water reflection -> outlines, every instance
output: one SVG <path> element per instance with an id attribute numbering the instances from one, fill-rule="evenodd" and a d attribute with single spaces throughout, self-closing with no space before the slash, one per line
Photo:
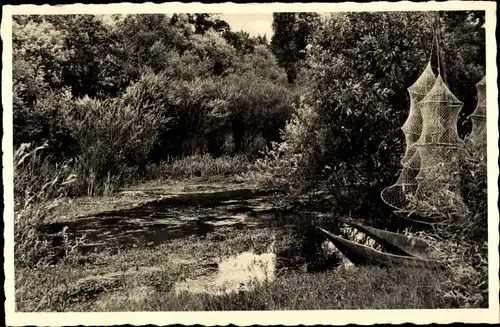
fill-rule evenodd
<path id="1" fill-rule="evenodd" d="M 178 293 L 186 291 L 192 293 L 198 293 L 219 294 L 243 291 L 250 289 L 254 285 L 264 282 L 269 282 L 274 280 L 276 276 L 276 254 L 271 252 L 260 254 L 256 254 L 252 252 L 243 252 L 236 256 L 233 256 L 219 262 L 217 273 L 211 276 L 203 276 L 196 279 L 179 282 L 174 286 L 175 292 Z"/>
<path id="2" fill-rule="evenodd" d="M 269 258 L 258 256 L 254 258 L 259 262 L 266 262 L 264 271 L 255 263 L 251 264 L 246 261 L 251 256 L 257 256 L 251 253 L 241 254 L 235 258 L 233 271 L 227 267 L 225 261 L 219 263 L 220 280 L 229 280 L 228 276 L 239 276 L 235 271 L 243 271 L 242 265 L 253 271 L 252 278 L 259 280 L 262 271 L 271 274 L 275 271 L 292 270 L 306 268 L 308 272 L 323 271 L 338 266 L 342 255 L 336 251 L 330 251 L 324 245 L 325 239 L 315 232 L 314 226 L 319 225 L 328 230 L 349 239 L 358 240 L 359 234 L 353 233 L 342 227 L 332 213 L 323 213 L 314 211 L 297 212 L 293 209 L 273 205 L 269 197 L 269 191 L 255 191 L 244 189 L 219 192 L 173 195 L 126 209 L 107 212 L 62 223 L 53 223 L 42 226 L 41 232 L 52 236 L 67 226 L 70 239 L 75 239 L 86 236 L 77 249 L 83 254 L 108 250 L 156 246 L 177 239 L 194 236 L 202 238 L 209 237 L 230 229 L 239 230 L 244 229 L 250 233 L 254 233 L 260 228 L 268 228 L 285 231 L 291 241 L 281 246 L 277 253 L 269 251 L 274 258 L 271 270 Z M 251 279 L 247 276 L 237 278 Z"/>
<path id="3" fill-rule="evenodd" d="M 268 204 L 269 190 L 254 190 L 243 189 L 219 192 L 171 195 L 162 199 L 156 200 L 130 208 L 102 213 L 65 222 L 55 222 L 40 226 L 40 232 L 47 235 L 54 235 L 62 231 L 65 226 L 72 241 L 85 235 L 85 240 L 79 244 L 78 250 L 83 254 L 95 251 L 99 252 L 104 248 L 111 249 L 118 248 L 125 249 L 135 247 L 155 246 L 176 239 L 192 236 L 205 236 L 220 228 L 231 226 L 236 229 L 243 227 L 249 228 L 263 227 L 280 222 L 280 210 Z"/>

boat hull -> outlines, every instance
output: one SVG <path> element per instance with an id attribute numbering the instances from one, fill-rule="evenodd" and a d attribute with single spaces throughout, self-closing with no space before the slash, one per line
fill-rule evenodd
<path id="1" fill-rule="evenodd" d="M 397 255 L 418 257 L 426 259 L 434 259 L 428 243 L 421 239 L 400 234 L 388 231 L 362 225 L 362 224 L 352 221 L 343 221 L 347 224 L 359 230 L 379 243 L 390 252 Z"/>
<path id="2" fill-rule="evenodd" d="M 404 266 L 419 267 L 434 268 L 443 267 L 443 263 L 440 261 L 420 258 L 418 257 L 398 255 L 381 252 L 367 246 L 352 242 L 331 233 L 317 226 L 317 230 L 333 243 L 349 260 L 355 264 L 362 265 L 396 266 Z"/>

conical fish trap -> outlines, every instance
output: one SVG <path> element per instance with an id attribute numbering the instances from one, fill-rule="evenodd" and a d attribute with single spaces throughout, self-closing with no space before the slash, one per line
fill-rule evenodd
<path id="1" fill-rule="evenodd" d="M 416 179 L 420 165 L 418 154 L 413 146 L 419 139 L 423 128 L 423 121 L 420 102 L 427 94 L 431 89 L 435 83 L 436 77 L 432 70 L 430 60 L 423 72 L 413 85 L 408 88 L 408 92 L 410 97 L 410 107 L 408 116 L 402 128 L 406 141 L 406 150 L 401 162 L 403 169 L 396 183 L 393 185 L 383 190 L 381 196 L 384 201 L 391 206 L 397 209 L 404 209 L 408 204 L 408 196 L 411 196 L 417 189 Z"/>
<path id="2" fill-rule="evenodd" d="M 465 153 L 464 143 L 459 137 L 457 129 L 458 115 L 464 103 L 456 98 L 446 85 L 440 75 L 432 82 L 430 64 L 417 82 L 425 75 L 427 89 L 421 88 L 422 92 L 417 94 L 417 101 L 411 104 L 408 121 L 418 122 L 420 120 L 411 116 L 418 110 L 421 116 L 421 126 L 410 128 L 411 123 L 404 127 L 407 144 L 406 152 L 402 162 L 403 169 L 398 181 L 393 185 L 383 190 L 381 196 L 386 203 L 399 210 L 429 211 L 431 209 L 441 211 L 451 207 L 453 203 L 462 202 L 459 193 L 459 182 L 457 170 Z M 421 131 L 417 141 L 415 135 L 408 137 L 409 131 Z M 411 93 L 413 86 L 408 90 L 414 100 L 416 95 Z M 425 204 L 419 209 L 419 203 Z M 423 96 L 421 94 L 428 90 Z"/>
<path id="3" fill-rule="evenodd" d="M 477 94 L 477 103 L 476 108 L 470 116 L 472 123 L 472 130 L 466 139 L 467 144 L 477 158 L 481 159 L 485 156 L 486 152 L 487 135 L 486 120 L 486 78 L 484 77 L 481 81 L 476 84 Z"/>

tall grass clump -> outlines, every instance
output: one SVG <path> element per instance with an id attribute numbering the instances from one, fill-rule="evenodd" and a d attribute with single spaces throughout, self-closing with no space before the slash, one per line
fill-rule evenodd
<path id="1" fill-rule="evenodd" d="M 451 286 L 454 292 L 453 297 L 461 307 L 488 307 L 488 301 L 488 226 L 487 203 L 487 177 L 486 158 L 480 158 L 469 156 L 462 168 L 464 199 L 467 206 L 466 214 L 454 217 L 441 226 L 439 230 L 443 237 L 451 241 L 458 246 L 454 254 L 459 267 Z"/>
<path id="2" fill-rule="evenodd" d="M 166 179 L 170 178 L 177 179 L 198 177 L 203 178 L 224 177 L 241 175 L 248 172 L 252 166 L 249 159 L 246 155 L 240 155 L 230 156 L 224 155 L 219 157 L 215 157 L 209 154 L 195 155 L 173 159 L 150 166 L 147 173 L 147 178 Z"/>
<path id="3" fill-rule="evenodd" d="M 139 174 L 147 162 L 149 153 L 158 136 L 158 132 L 165 121 L 164 117 L 157 110 L 146 108 L 140 108 L 125 104 L 120 99 L 98 100 L 86 97 L 75 101 L 75 105 L 69 113 L 68 122 L 73 138 L 78 142 L 80 149 L 76 166 L 80 176 L 77 193 L 91 196 L 111 192 L 113 187 L 120 186 L 130 180 L 135 174 Z"/>
<path id="4" fill-rule="evenodd" d="M 55 164 L 51 162 L 49 156 L 45 156 L 44 152 L 48 147 L 47 142 L 40 146 L 34 147 L 29 144 L 22 144 L 14 153 L 14 215 L 15 263 L 16 267 L 23 266 L 30 266 L 41 262 L 46 262 L 56 255 L 48 239 L 41 235 L 39 228 L 48 218 L 51 210 L 57 206 L 61 198 L 66 196 L 77 179 L 70 162 L 65 162 L 61 164 Z M 67 242 L 64 231 L 60 237 Z M 64 247 L 68 243 L 63 241 L 63 252 L 68 250 Z"/>

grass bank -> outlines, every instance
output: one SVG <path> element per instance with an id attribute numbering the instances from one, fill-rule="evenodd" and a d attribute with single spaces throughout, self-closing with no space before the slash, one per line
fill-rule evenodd
<path id="1" fill-rule="evenodd" d="M 244 310 L 323 309 L 406 309 L 472 307 L 485 306 L 485 300 L 481 295 L 487 293 L 487 285 L 483 283 L 479 291 L 463 282 L 472 280 L 481 281 L 486 276 L 466 269 L 457 275 L 457 270 L 438 271 L 410 268 L 396 268 L 358 267 L 351 270 L 335 269 L 313 273 L 307 269 L 309 263 L 304 258 L 297 234 L 286 228 L 235 228 L 228 226 L 202 236 L 195 235 L 171 240 L 155 247 L 101 248 L 95 253 L 81 254 L 77 252 L 74 241 L 69 241 L 65 232 L 61 233 L 62 251 L 66 252 L 65 258 L 56 264 L 43 261 L 52 255 L 53 245 L 39 234 L 38 227 L 64 212 L 69 216 L 91 215 L 104 210 L 121 208 L 140 201 L 138 194 L 70 199 L 66 193 L 68 185 L 76 183 L 68 166 L 60 166 L 53 176 L 48 162 L 44 174 L 36 174 L 37 156 L 25 157 L 20 154 L 15 158 L 19 168 L 26 164 L 29 169 L 16 169 L 17 193 L 15 230 L 16 244 L 16 305 L 18 311 L 65 311 Z M 178 291 L 176 284 L 216 274 L 219 262 L 225 258 L 247 251 L 254 253 L 268 253 L 271 247 L 276 255 L 276 278 L 255 285 L 249 291 L 218 295 Z M 213 178 L 232 180 L 250 166 L 244 159 L 218 159 L 198 157 L 159 165 L 151 171 L 151 179 L 170 190 L 183 191 L 187 186 L 174 180 L 194 177 L 208 180 L 205 184 L 214 187 Z M 141 196 L 151 198 L 151 192 Z"/>
<path id="2" fill-rule="evenodd" d="M 271 241 L 276 245 L 275 251 L 279 253 L 293 246 L 293 233 L 268 229 L 238 231 L 228 230 L 203 237 L 193 237 L 173 241 L 156 247 L 94 253 L 84 256 L 75 255 L 56 265 L 40 267 L 36 269 L 22 268 L 16 271 L 16 302 L 18 311 L 161 311 L 194 310 L 269 310 L 332 309 L 398 309 L 448 308 L 452 305 L 444 296 L 444 282 L 450 277 L 443 271 L 431 271 L 423 269 L 403 268 L 354 267 L 350 269 L 337 269 L 316 273 L 307 273 L 301 258 L 288 258 L 298 263 L 279 270 L 275 279 L 256 283 L 250 291 L 214 295 L 176 290 L 176 283 L 216 274 L 217 268 L 213 264 L 226 257 L 246 251 L 261 253 L 268 251 Z"/>

